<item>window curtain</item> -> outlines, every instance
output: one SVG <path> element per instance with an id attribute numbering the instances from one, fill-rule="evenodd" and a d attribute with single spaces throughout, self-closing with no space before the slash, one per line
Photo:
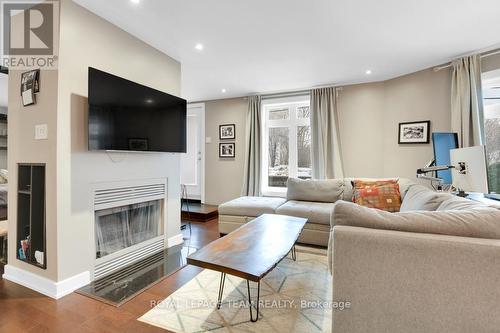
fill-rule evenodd
<path id="1" fill-rule="evenodd" d="M 343 178 L 343 170 L 339 132 L 338 116 L 336 98 L 336 89 L 332 87 L 311 90 L 310 96 L 311 116 L 311 129 L 312 145 L 311 149 L 312 165 L 312 175 L 314 179 L 324 179 Z"/>
<path id="2" fill-rule="evenodd" d="M 451 123 L 452 131 L 457 132 L 459 136 L 460 146 L 464 148 L 472 146 L 482 145 L 484 136 L 484 121 L 481 76 L 481 62 L 480 55 L 474 55 L 474 56 L 462 58 L 453 62 L 451 97 Z"/>
<path id="3" fill-rule="evenodd" d="M 242 191 L 243 196 L 261 196 L 261 112 L 261 96 L 250 96 L 248 99 L 248 108 L 246 122 L 246 146 L 244 172 L 244 181 Z"/>

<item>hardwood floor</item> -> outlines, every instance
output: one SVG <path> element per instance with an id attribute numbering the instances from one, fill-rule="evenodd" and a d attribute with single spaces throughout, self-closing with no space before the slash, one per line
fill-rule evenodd
<path id="1" fill-rule="evenodd" d="M 150 288 L 132 300 L 118 308 L 113 307 L 87 297 L 73 293 L 57 301 L 14 283 L 0 279 L 0 332 L 14 333 L 19 332 L 88 332 L 104 333 L 111 332 L 169 332 L 135 320 L 152 308 L 152 302 L 163 300 L 197 275 L 202 269 L 192 266 L 187 266 Z M 185 242 L 190 242 L 190 246 L 201 247 L 218 238 L 219 238 L 218 219 L 207 222 L 192 222 L 192 236 Z M 189 237 L 189 230 L 183 230 L 185 237 Z"/>

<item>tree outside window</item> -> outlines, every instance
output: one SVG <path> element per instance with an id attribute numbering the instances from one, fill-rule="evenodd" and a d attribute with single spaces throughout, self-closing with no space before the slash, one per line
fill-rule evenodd
<path id="1" fill-rule="evenodd" d="M 500 70 L 485 73 L 483 77 L 484 119 L 485 117 L 485 141 L 487 157 L 488 173 L 489 191 L 493 193 L 500 193 Z"/>
<path id="2" fill-rule="evenodd" d="M 301 96 L 290 99 L 268 100 L 263 103 L 263 155 L 262 190 L 265 195 L 282 195 L 286 190 L 287 179 L 290 177 L 296 177 L 304 179 L 311 178 L 311 142 L 310 119 L 309 96 Z"/>

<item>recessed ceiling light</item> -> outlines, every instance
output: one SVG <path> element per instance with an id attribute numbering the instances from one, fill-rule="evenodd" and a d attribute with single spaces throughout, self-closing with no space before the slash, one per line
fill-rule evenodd
<path id="1" fill-rule="evenodd" d="M 195 45 L 195 49 L 199 51 L 203 50 L 204 46 L 202 45 L 204 44 L 198 43 Z"/>
<path id="2" fill-rule="evenodd" d="M 129 0 L 134 4 L 139 4 L 141 0 Z"/>
<path id="3" fill-rule="evenodd" d="M 369 69 L 365 71 L 365 74 L 369 75 L 372 74 L 372 70 Z"/>
<path id="4" fill-rule="evenodd" d="M 145 101 L 147 104 L 151 104 L 155 101 L 153 99 L 149 98 L 150 99 L 146 99 Z"/>
<path id="5" fill-rule="evenodd" d="M 226 93 L 226 89 L 224 88 L 222 89 L 221 90 L 222 93 Z"/>

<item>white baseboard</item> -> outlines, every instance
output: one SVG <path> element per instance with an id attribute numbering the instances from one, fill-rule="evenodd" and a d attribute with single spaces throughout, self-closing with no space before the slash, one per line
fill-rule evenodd
<path id="1" fill-rule="evenodd" d="M 182 233 L 181 233 L 167 239 L 167 248 L 169 248 L 178 245 L 182 244 L 184 241 Z"/>
<path id="2" fill-rule="evenodd" d="M 55 299 L 59 299 L 84 286 L 90 283 L 90 272 L 87 271 L 58 282 L 45 278 L 35 274 L 10 265 L 6 265 L 3 277 L 5 279 L 21 285 Z"/>

